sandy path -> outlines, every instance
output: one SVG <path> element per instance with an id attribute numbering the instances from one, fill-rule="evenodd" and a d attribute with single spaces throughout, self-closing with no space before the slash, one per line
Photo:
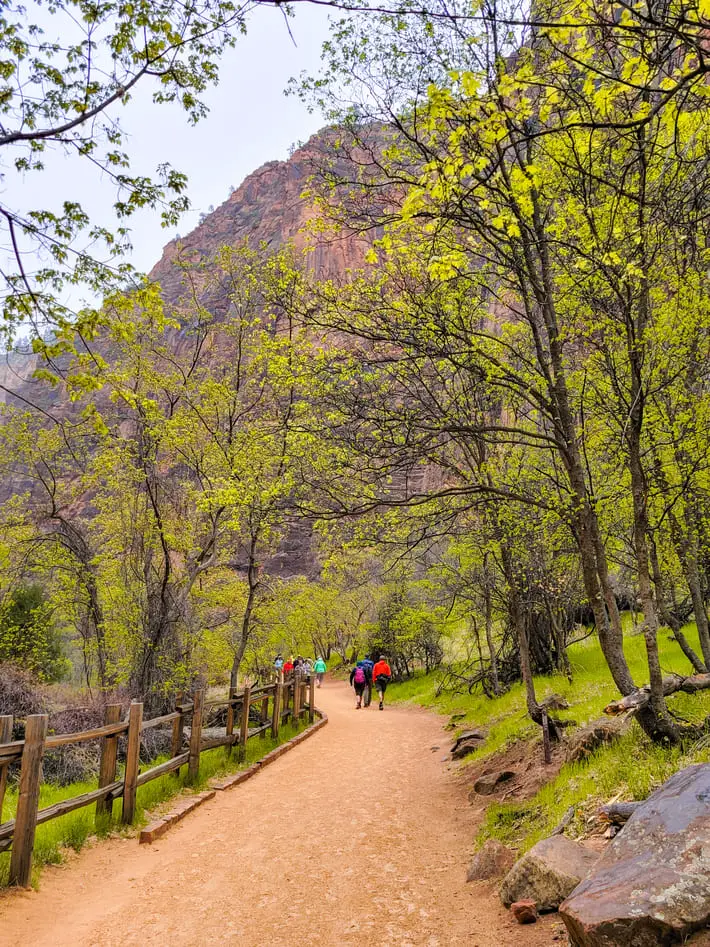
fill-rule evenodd
<path id="1" fill-rule="evenodd" d="M 388 947 L 468 945 L 472 947 L 536 947 L 551 944 L 558 925 L 550 920 L 525 929 L 509 922 L 507 913 L 487 889 L 464 882 L 474 831 L 473 819 L 462 790 L 432 745 L 447 745 L 439 717 L 408 707 L 354 711 L 350 689 L 334 682 L 318 691 L 318 702 L 330 716 L 328 726 L 244 785 L 216 796 L 152 846 L 139 846 L 136 840 L 112 839 L 87 849 L 62 868 L 44 870 L 39 892 L 10 892 L 0 897 L 0 945 L 207 945 L 286 945 L 301 942 L 326 947 L 349 945 Z"/>

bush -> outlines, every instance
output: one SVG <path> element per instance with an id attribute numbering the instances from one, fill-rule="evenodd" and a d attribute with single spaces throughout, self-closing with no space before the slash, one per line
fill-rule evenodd
<path id="1" fill-rule="evenodd" d="M 57 681 L 66 675 L 68 663 L 62 652 L 61 638 L 53 620 L 53 609 L 40 585 L 32 584 L 19 586 L 4 601 L 0 610 L 0 662 L 12 662 L 30 671 L 39 679 L 45 681 Z"/>
<path id="2" fill-rule="evenodd" d="M 11 663 L 0 663 L 0 715 L 12 715 L 16 718 L 23 718 L 28 715 L 48 712 L 48 706 L 46 698 L 40 686 L 32 674 Z"/>

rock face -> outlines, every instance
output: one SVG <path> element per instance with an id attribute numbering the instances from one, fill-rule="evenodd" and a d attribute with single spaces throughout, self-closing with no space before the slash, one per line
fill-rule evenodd
<path id="1" fill-rule="evenodd" d="M 575 947 L 610 947 L 619 943 L 631 947 L 654 947 L 678 942 L 710 923 L 710 764 L 699 764 L 678 772 L 637 809 L 603 855 L 592 874 L 576 888 L 559 910 Z"/>
<path id="2" fill-rule="evenodd" d="M 460 759 L 479 748 L 481 744 L 485 741 L 485 734 L 477 730 L 468 730 L 458 735 L 454 742 L 451 751 L 452 759 Z"/>
<path id="3" fill-rule="evenodd" d="M 489 839 L 473 858 L 467 873 L 467 882 L 489 880 L 503 876 L 512 866 L 515 860 L 513 852 L 497 840 Z"/>
<path id="4" fill-rule="evenodd" d="M 489 795 L 496 791 L 500 784 L 508 781 L 512 779 L 517 775 L 513 770 L 504 770 L 502 771 L 482 775 L 474 784 L 474 793 L 481 795 Z"/>
<path id="5" fill-rule="evenodd" d="M 319 278 L 343 276 L 348 268 L 359 266 L 375 235 L 354 236 L 344 235 L 336 241 L 306 234 L 304 228 L 316 215 L 312 201 L 303 198 L 311 177 L 322 163 L 345 170 L 352 176 L 353 170 L 343 158 L 338 158 L 332 148 L 333 140 L 339 136 L 334 130 L 324 129 L 295 151 L 288 160 L 268 162 L 249 175 L 224 203 L 208 214 L 192 232 L 167 244 L 160 260 L 150 273 L 151 279 L 160 281 L 165 299 L 172 303 L 177 303 L 186 290 L 181 269 L 175 265 L 180 259 L 196 263 L 208 263 L 218 249 L 224 246 L 236 246 L 247 239 L 253 249 L 263 242 L 274 250 L 289 242 L 298 250 L 310 246 L 308 264 Z M 227 305 L 224 293 L 216 286 L 204 300 L 212 311 L 218 312 Z"/>
<path id="6" fill-rule="evenodd" d="M 593 869 L 599 858 L 598 854 L 563 836 L 553 836 L 539 842 L 517 862 L 503 880 L 500 891 L 501 899 L 507 908 L 515 901 L 533 900 L 539 912 L 554 911 L 577 886 Z"/>
<path id="7" fill-rule="evenodd" d="M 574 732 L 571 737 L 566 753 L 566 760 L 572 763 L 586 758 L 600 746 L 614 742 L 628 729 L 629 723 L 622 718 L 614 718 L 606 717 L 594 721 Z"/>

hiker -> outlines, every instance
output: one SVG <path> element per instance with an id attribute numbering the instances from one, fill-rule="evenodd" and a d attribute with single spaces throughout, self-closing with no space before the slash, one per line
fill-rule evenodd
<path id="1" fill-rule="evenodd" d="M 304 676 L 307 684 L 310 684 L 310 682 L 312 671 L 312 664 L 310 658 L 304 658 L 301 665 L 301 672 Z"/>
<path id="2" fill-rule="evenodd" d="M 351 672 L 350 677 L 350 685 L 353 686 L 357 698 L 356 709 L 360 709 L 362 705 L 362 698 L 366 686 L 367 680 L 366 672 L 361 662 L 358 662 Z"/>
<path id="3" fill-rule="evenodd" d="M 374 666 L 372 674 L 379 697 L 379 708 L 382 712 L 384 708 L 384 696 L 387 686 L 391 679 L 392 673 L 389 665 L 386 660 L 384 655 L 380 655 L 379 660 Z"/>
<path id="4" fill-rule="evenodd" d="M 283 672 L 285 677 L 288 674 L 293 671 L 294 667 L 293 659 L 289 658 L 283 665 Z"/>
<path id="5" fill-rule="evenodd" d="M 284 661 L 282 656 L 279 652 L 276 657 L 274 661 L 274 667 L 277 672 L 281 671 L 284 666 Z"/>
<path id="6" fill-rule="evenodd" d="M 373 670 L 375 662 L 370 657 L 367 653 L 361 662 L 364 667 L 367 679 L 364 694 L 364 706 L 366 707 L 370 706 L 372 696 L 373 678 Z"/>
<path id="7" fill-rule="evenodd" d="M 323 682 L 325 673 L 327 669 L 326 662 L 319 656 L 318 656 L 313 666 L 313 670 L 316 675 L 317 687 L 320 688 Z"/>

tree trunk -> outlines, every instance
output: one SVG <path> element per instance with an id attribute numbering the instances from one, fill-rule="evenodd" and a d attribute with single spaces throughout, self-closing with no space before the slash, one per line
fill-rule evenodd
<path id="1" fill-rule="evenodd" d="M 655 541 L 652 537 L 649 542 L 649 549 L 659 613 L 663 622 L 670 628 L 681 649 L 697 673 L 704 673 L 707 669 L 688 642 L 680 627 L 680 622 L 674 614 L 672 609 L 668 608 L 665 597 L 665 585 L 660 565 Z"/>
<path id="2" fill-rule="evenodd" d="M 247 572 L 248 594 L 242 621 L 239 641 L 235 652 L 230 675 L 230 687 L 236 688 L 240 665 L 244 656 L 251 632 L 251 621 L 256 597 L 260 582 L 258 564 L 256 560 L 256 556 L 258 541 L 258 531 L 250 537 L 249 554 Z"/>
<path id="3" fill-rule="evenodd" d="M 702 590 L 697 551 L 697 540 L 692 530 L 681 530 L 680 525 L 676 517 L 671 513 L 672 532 L 676 534 L 676 548 L 690 594 L 702 653 L 706 666 L 710 666 L 710 628 Z"/>
<path id="4" fill-rule="evenodd" d="M 485 625 L 485 632 L 490 662 L 491 681 L 494 694 L 498 697 L 501 692 L 497 656 L 493 634 L 492 602 L 488 571 L 487 567 L 488 553 L 484 559 L 485 574 L 484 587 Z"/>

